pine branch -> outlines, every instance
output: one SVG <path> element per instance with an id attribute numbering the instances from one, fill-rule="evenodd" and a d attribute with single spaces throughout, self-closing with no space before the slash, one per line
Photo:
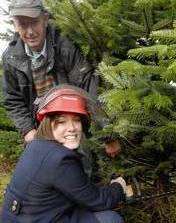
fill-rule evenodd
<path id="1" fill-rule="evenodd" d="M 176 42 L 176 30 L 174 29 L 175 30 L 165 29 L 167 30 L 153 31 L 150 35 L 150 36 L 153 40 L 158 41 L 161 43 L 166 44 L 175 44 Z"/>
<path id="2" fill-rule="evenodd" d="M 174 81 L 172 82 L 176 82 L 176 59 L 174 62 L 169 65 L 165 74 L 163 77 L 167 82 Z"/>
<path id="3" fill-rule="evenodd" d="M 166 56 L 168 52 L 168 46 L 166 45 L 153 45 L 155 46 L 148 47 L 144 47 L 133 49 L 128 51 L 128 55 L 130 58 L 134 58 L 138 60 L 140 60 L 144 58 L 147 59 L 151 59 L 149 58 L 153 59 L 156 55 L 158 58 L 162 58 Z"/>
<path id="4" fill-rule="evenodd" d="M 2 7 L 0 5 L 0 14 L 5 15 L 9 15 L 9 12 Z"/>
<path id="5" fill-rule="evenodd" d="M 83 25 L 89 36 L 92 40 L 93 41 L 94 41 L 97 47 L 97 54 L 98 58 L 101 58 L 102 56 L 102 52 L 101 48 L 102 48 L 99 44 L 98 40 L 92 31 L 90 30 L 81 14 L 74 1 L 73 0 L 69 0 L 69 2 L 70 2 L 72 6 L 75 11 L 75 12 L 77 15 L 79 19 Z"/>
<path id="6" fill-rule="evenodd" d="M 144 98 L 144 106 L 148 109 L 156 109 L 158 110 L 170 108 L 170 107 L 174 105 L 173 104 L 171 100 L 168 96 L 162 95 L 154 89 L 155 92 L 149 95 Z"/>
<path id="7" fill-rule="evenodd" d="M 146 36 L 146 38 L 148 38 L 150 34 L 153 21 L 152 20 L 152 13 L 150 8 L 148 9 L 144 8 L 143 11 L 144 21 Z"/>
<path id="8" fill-rule="evenodd" d="M 111 84 L 116 88 L 121 89 L 125 86 L 121 84 L 121 77 L 117 75 L 119 73 L 119 69 L 115 66 L 111 66 L 107 65 L 103 62 L 101 62 L 98 67 L 99 72 L 100 70 L 101 75 L 104 79 L 106 81 Z"/>
<path id="9" fill-rule="evenodd" d="M 126 20 L 127 19 L 123 19 L 121 20 L 122 24 L 123 25 L 127 26 L 130 30 L 132 30 L 137 34 L 139 34 L 143 36 L 145 33 L 145 27 L 142 25 L 135 23 L 137 22 Z"/>
<path id="10" fill-rule="evenodd" d="M 153 25 L 152 30 L 155 31 L 160 30 L 172 25 L 173 22 L 172 19 L 165 18 L 159 21 Z"/>

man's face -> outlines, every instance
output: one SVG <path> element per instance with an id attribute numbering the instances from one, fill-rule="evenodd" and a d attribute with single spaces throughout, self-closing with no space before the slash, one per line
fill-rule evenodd
<path id="1" fill-rule="evenodd" d="M 15 30 L 15 31 L 19 33 L 20 37 L 23 41 L 23 42 L 27 44 L 32 51 L 41 51 L 43 47 L 46 35 L 46 29 L 48 22 L 48 15 L 46 14 L 41 14 L 39 17 L 35 18 L 33 18 L 25 16 L 15 16 L 13 19 Z"/>

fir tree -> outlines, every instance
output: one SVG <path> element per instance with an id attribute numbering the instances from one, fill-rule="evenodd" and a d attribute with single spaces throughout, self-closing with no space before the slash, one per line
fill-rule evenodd
<path id="1" fill-rule="evenodd" d="M 175 29 L 174 14 L 175 8 L 174 1 L 167 2 L 165 1 L 136 1 L 136 5 L 140 6 L 144 16 L 144 22 L 139 24 L 146 28 L 143 37 L 144 42 L 136 48 L 128 51 L 128 60 L 125 60 L 114 66 L 108 59 L 104 60 L 99 66 L 100 74 L 110 86 L 99 98 L 105 105 L 106 110 L 112 122 L 101 134 L 113 131 L 120 136 L 124 144 L 123 152 L 120 159 L 115 160 L 111 165 L 102 164 L 102 159 L 100 164 L 105 168 L 101 170 L 106 176 L 115 170 L 125 175 L 130 179 L 136 179 L 140 182 L 138 185 L 144 194 L 151 193 L 155 194 L 174 189 L 175 191 L 175 179 L 173 176 L 175 172 L 176 162 L 176 99 L 176 86 L 172 83 L 176 81 L 175 70 Z M 171 198 L 166 198 L 163 200 L 155 200 L 144 203 L 138 210 L 138 214 L 130 216 L 126 222 L 175 222 L 176 217 L 173 211 L 175 207 L 175 201 Z M 165 17 L 160 16 L 161 9 L 165 16 L 170 15 L 170 21 L 166 22 Z M 168 29 L 155 31 L 156 27 L 164 27 Z M 146 12 L 153 16 L 148 19 Z"/>
<path id="2" fill-rule="evenodd" d="M 5 19 L 4 20 L 4 21 L 8 26 L 7 30 L 4 32 L 0 32 L 0 39 L 8 41 L 10 41 L 12 36 L 14 33 L 14 31 L 11 27 L 12 21 L 8 18 L 9 14 L 9 12 L 6 8 L 0 7 L 0 14 L 5 16 L 7 18 Z M 10 0 L 6 0 L 7 4 L 8 6 L 10 2 Z"/>

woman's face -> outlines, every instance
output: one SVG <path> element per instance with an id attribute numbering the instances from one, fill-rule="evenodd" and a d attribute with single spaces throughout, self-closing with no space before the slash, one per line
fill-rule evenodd
<path id="1" fill-rule="evenodd" d="M 55 140 L 62 144 L 66 147 L 72 150 L 78 148 L 79 145 L 81 140 L 83 131 L 82 130 L 82 125 L 80 116 L 76 114 L 66 113 L 62 113 L 64 114 L 59 115 L 57 119 L 52 122 L 52 129 Z"/>

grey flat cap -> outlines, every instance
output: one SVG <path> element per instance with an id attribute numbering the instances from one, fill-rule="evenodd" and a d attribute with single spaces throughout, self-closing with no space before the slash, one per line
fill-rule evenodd
<path id="1" fill-rule="evenodd" d="M 39 16 L 43 10 L 44 12 L 45 10 L 41 0 L 12 0 L 10 5 L 9 8 L 10 16 L 25 16 L 34 18 Z"/>

